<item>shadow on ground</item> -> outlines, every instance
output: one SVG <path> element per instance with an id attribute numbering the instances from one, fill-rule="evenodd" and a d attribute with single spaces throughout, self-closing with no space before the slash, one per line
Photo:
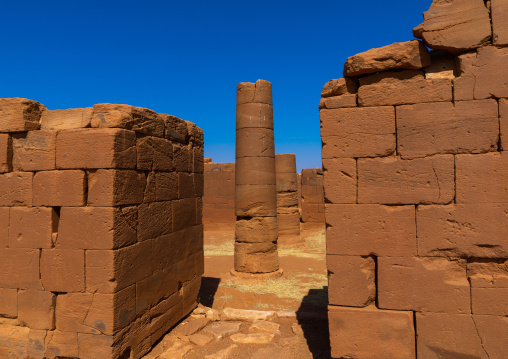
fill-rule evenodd
<path id="1" fill-rule="evenodd" d="M 212 277 L 202 277 L 201 286 L 199 294 L 200 299 L 200 303 L 207 307 L 213 307 L 214 299 L 216 293 L 218 289 L 221 279 Z"/>
<path id="2" fill-rule="evenodd" d="M 331 359 L 331 354 L 327 311 L 328 287 L 325 286 L 321 289 L 310 289 L 308 293 L 303 299 L 300 308 L 296 311 L 296 316 L 298 323 L 302 328 L 304 337 L 307 342 L 308 347 L 314 359 Z"/>

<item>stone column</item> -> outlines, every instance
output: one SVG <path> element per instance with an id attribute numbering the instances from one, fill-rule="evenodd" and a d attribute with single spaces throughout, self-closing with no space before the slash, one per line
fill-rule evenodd
<path id="1" fill-rule="evenodd" d="M 235 242 L 234 275 L 248 274 L 279 273 L 279 267 L 277 247 L 277 212 L 276 189 L 275 160 L 273 122 L 272 95 L 271 82 L 259 80 L 255 83 L 240 83 L 237 87 L 236 149 L 235 190 L 235 211 L 236 215 Z"/>
<path id="2" fill-rule="evenodd" d="M 290 246 L 303 244 L 304 240 L 300 236 L 300 214 L 298 206 L 298 194 L 296 166 L 295 154 L 279 154 L 275 156 L 276 168 L 277 205 L 278 241 L 278 245 L 286 245 Z"/>

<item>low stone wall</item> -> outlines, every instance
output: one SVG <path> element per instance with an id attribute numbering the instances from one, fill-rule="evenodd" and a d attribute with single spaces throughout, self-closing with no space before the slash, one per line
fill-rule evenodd
<path id="1" fill-rule="evenodd" d="M 37 102 L 24 99 L 0 99 L 0 255 L 2 266 L 0 273 L 0 358 L 140 358 L 166 332 L 196 306 L 203 268 L 203 231 L 201 221 L 203 186 L 203 133 L 198 127 L 173 116 L 158 114 L 150 110 L 124 105 L 99 104 L 92 108 L 50 111 Z"/>
<path id="2" fill-rule="evenodd" d="M 205 231 L 235 231 L 236 216 L 234 210 L 235 178 L 235 163 L 213 163 L 212 161 L 205 163 L 204 172 L 204 185 L 203 208 L 203 222 Z"/>
<path id="3" fill-rule="evenodd" d="M 492 0 L 490 10 L 483 1 L 434 1 L 423 23 L 414 31 L 431 48 L 446 50 L 431 53 L 417 40 L 374 49 L 349 58 L 344 67 L 345 78 L 332 80 L 323 88 L 320 110 L 327 227 L 327 262 L 329 274 L 329 319 L 332 357 L 425 358 L 508 358 L 508 219 L 508 143 L 508 53 L 506 31 L 506 2 Z M 494 32 L 490 28 L 491 15 Z"/>

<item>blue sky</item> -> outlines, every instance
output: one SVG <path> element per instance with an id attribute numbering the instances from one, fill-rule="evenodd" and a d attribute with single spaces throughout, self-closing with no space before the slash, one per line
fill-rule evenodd
<path id="1" fill-rule="evenodd" d="M 420 0 L 403 2 L 392 0 L 378 1 L 288 1 L 284 0 L 236 1 L 106 1 L 32 1 L 16 0 L 2 3 L 0 74 L 0 97 L 23 97 L 39 101 L 51 109 L 87 107 L 97 103 L 122 103 L 149 108 L 158 112 L 172 114 L 195 123 L 205 131 L 205 156 L 213 158 L 214 162 L 234 162 L 236 84 L 240 82 L 254 82 L 258 79 L 271 80 L 273 91 L 276 153 L 296 153 L 298 169 L 321 167 L 318 103 L 322 86 L 330 79 L 342 77 L 343 64 L 348 57 L 371 48 L 412 39 L 412 28 L 422 22 L 422 12 L 429 8 L 431 0 Z"/>

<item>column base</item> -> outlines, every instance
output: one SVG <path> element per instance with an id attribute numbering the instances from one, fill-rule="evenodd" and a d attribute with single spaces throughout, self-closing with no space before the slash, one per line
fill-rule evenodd
<path id="1" fill-rule="evenodd" d="M 283 276 L 283 269 L 279 269 L 279 270 L 273 272 L 263 273 L 255 273 L 241 272 L 235 271 L 234 269 L 230 271 L 231 276 L 242 280 L 258 280 L 275 279 L 279 278 Z"/>

